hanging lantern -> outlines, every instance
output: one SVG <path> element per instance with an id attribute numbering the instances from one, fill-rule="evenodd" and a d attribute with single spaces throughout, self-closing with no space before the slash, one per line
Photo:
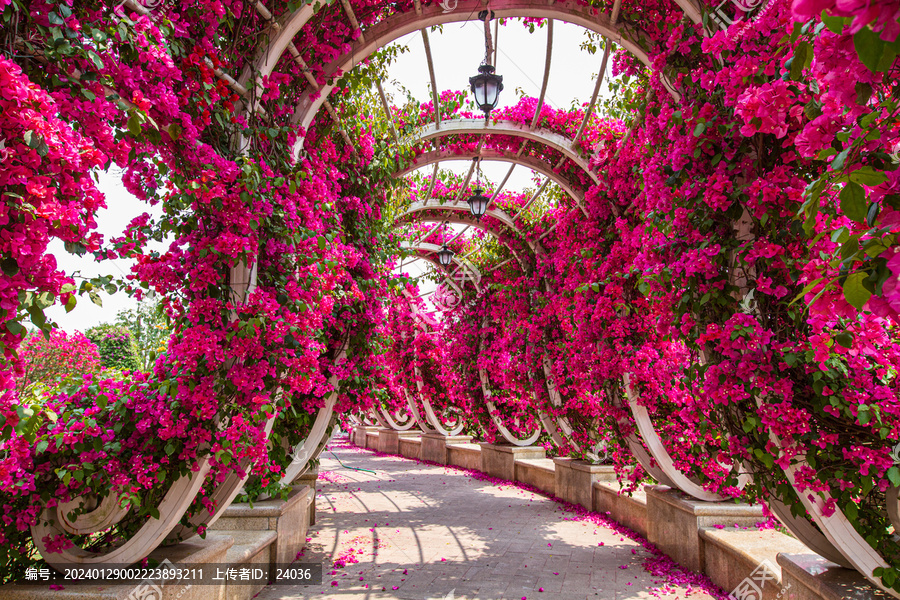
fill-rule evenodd
<path id="1" fill-rule="evenodd" d="M 478 220 L 486 213 L 490 199 L 486 196 L 483 195 L 483 189 L 479 188 L 476 188 L 474 193 L 467 201 L 469 205 L 471 214 Z"/>
<path id="2" fill-rule="evenodd" d="M 453 257 L 455 253 L 451 250 L 445 245 L 442 245 L 441 249 L 437 252 L 440 265 L 445 266 L 445 267 L 450 265 L 452 261 Z"/>
<path id="3" fill-rule="evenodd" d="M 476 104 L 485 114 L 485 118 L 488 118 L 489 114 L 497 105 L 499 98 L 499 94 L 503 89 L 502 76 L 496 75 L 494 67 L 488 64 L 484 64 L 479 67 L 479 74 L 469 78 L 472 93 L 474 94 Z"/>

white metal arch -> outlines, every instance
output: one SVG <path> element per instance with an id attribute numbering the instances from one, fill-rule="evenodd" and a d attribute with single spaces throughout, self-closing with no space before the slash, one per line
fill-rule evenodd
<path id="1" fill-rule="evenodd" d="M 411 142 L 428 140 L 453 135 L 474 135 L 478 136 L 495 135 L 502 135 L 521 138 L 541 144 L 556 150 L 574 163 L 592 179 L 593 183 L 598 184 L 600 180 L 598 174 L 592 171 L 589 165 L 589 159 L 582 156 L 569 139 L 564 136 L 546 129 L 531 129 L 527 126 L 510 122 L 498 122 L 488 126 L 483 119 L 459 119 L 442 122 L 439 129 L 435 124 L 428 124 L 417 129 L 415 133 L 405 138 Z M 584 212 L 584 208 L 579 202 L 579 208 Z"/>
<path id="2" fill-rule="evenodd" d="M 395 225 L 413 221 L 425 223 L 452 223 L 466 225 L 480 229 L 500 240 L 500 230 L 485 223 L 484 219 L 489 216 L 495 218 L 505 226 L 511 227 L 511 231 L 526 243 L 534 254 L 543 253 L 543 247 L 538 243 L 532 243 L 525 238 L 521 231 L 517 229 L 508 215 L 500 209 L 490 209 L 480 221 L 471 216 L 467 205 L 449 203 L 441 204 L 436 201 L 427 203 L 414 203 L 410 208 L 397 218 Z M 507 246 L 520 266 L 525 269 L 524 257 L 511 246 Z"/>
<path id="3" fill-rule="evenodd" d="M 461 294 L 461 287 L 464 287 L 466 281 L 470 281 L 475 289 L 480 292 L 481 273 L 477 267 L 469 261 L 455 254 L 452 258 L 452 262 L 457 265 L 457 269 L 452 273 L 446 273 L 447 281 Z M 406 245 L 401 246 L 414 253 L 417 257 L 427 261 L 443 273 L 445 269 L 436 258 L 441 246 L 432 243 L 420 242 L 414 246 Z M 458 273 L 459 279 L 451 278 Z"/>
<path id="4" fill-rule="evenodd" d="M 397 13 L 366 29 L 345 53 L 325 67 L 325 79 L 331 82 L 317 90 L 305 90 L 299 101 L 292 120 L 306 130 L 335 86 L 335 74 L 349 72 L 379 49 L 410 33 L 438 25 L 466 21 L 485 7 L 482 0 L 459 0 L 455 10 L 448 11 L 436 1 L 425 7 L 416 1 L 415 12 Z M 493 0 L 491 8 L 497 18 L 528 17 L 554 19 L 574 24 L 600 34 L 625 48 L 644 64 L 651 65 L 646 51 L 626 34 L 625 28 L 612 20 L 612 16 L 575 0 L 560 2 L 548 2 L 544 0 Z M 267 73 L 261 71 L 260 76 L 268 75 L 280 56 L 274 43 L 270 52 L 268 48 L 259 54 L 264 65 L 271 70 Z M 699 13 L 692 0 L 675 0 L 689 18 L 698 23 Z M 296 34 L 304 24 L 295 13 L 287 19 Z M 292 151 L 296 157 L 302 147 L 303 138 L 299 138 Z M 311 14 L 304 15 L 307 21 Z"/>
<path id="5" fill-rule="evenodd" d="M 443 202 L 434 198 L 424 202 L 420 201 L 413 202 L 407 210 L 397 217 L 396 222 L 398 223 L 410 220 L 431 221 L 423 213 L 439 212 L 452 213 L 433 218 L 438 221 L 445 221 L 467 225 L 487 231 L 495 235 L 499 233 L 484 222 L 486 218 L 493 218 L 525 241 L 524 233 L 518 229 L 513 221 L 505 211 L 495 208 L 490 208 L 480 221 L 471 216 L 468 204 L 452 202 Z"/>
<path id="6" fill-rule="evenodd" d="M 463 160 L 478 158 L 483 161 L 500 162 L 506 162 L 526 167 L 549 178 L 575 200 L 580 208 L 583 204 L 583 194 L 575 189 L 571 182 L 554 171 L 552 165 L 534 157 L 528 156 L 519 156 L 514 152 L 491 149 L 483 149 L 479 152 L 475 150 L 458 150 L 442 149 L 424 153 L 418 156 L 413 163 L 395 173 L 394 177 L 402 177 L 417 169 L 444 161 Z"/>

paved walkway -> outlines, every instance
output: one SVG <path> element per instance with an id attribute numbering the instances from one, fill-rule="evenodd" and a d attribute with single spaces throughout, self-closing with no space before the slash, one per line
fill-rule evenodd
<path id="1" fill-rule="evenodd" d="M 511 485 L 474 478 L 471 473 L 391 456 L 379 456 L 339 441 L 333 441 L 328 448 L 348 467 L 374 470 L 375 474 L 343 468 L 328 452 L 323 453 L 320 470 L 317 524 L 311 528 L 302 562 L 322 562 L 325 566 L 323 586 L 267 586 L 256 600 L 334 599 L 339 600 L 409 599 L 616 600 L 649 598 L 707 600 L 716 597 L 700 588 L 681 585 L 685 575 L 622 533 L 580 517 L 553 500 Z M 658 574 L 653 577 L 645 567 L 645 563 Z"/>

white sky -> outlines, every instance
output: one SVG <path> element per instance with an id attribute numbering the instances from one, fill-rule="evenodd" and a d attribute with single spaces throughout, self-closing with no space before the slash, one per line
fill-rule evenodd
<path id="1" fill-rule="evenodd" d="M 569 108 L 589 101 L 602 57 L 601 50 L 592 55 L 578 47 L 586 38 L 583 28 L 557 21 L 554 26 L 553 54 L 545 104 L 555 108 Z M 516 104 L 521 95 L 538 97 L 543 76 L 547 42 L 547 27 L 536 29 L 533 35 L 519 20 L 509 20 L 494 41 L 498 46 L 497 73 L 504 77 L 504 88 L 500 98 L 500 107 Z M 443 30 L 431 30 L 430 39 L 438 89 L 466 90 L 469 76 L 475 75 L 484 55 L 484 31 L 480 21 L 444 25 Z M 99 188 L 106 196 L 107 208 L 97 216 L 98 229 L 107 239 L 121 234 L 128 222 L 145 211 L 158 216 L 159 206 L 154 210 L 128 193 L 121 182 L 121 172 L 101 174 Z M 391 82 L 398 81 L 423 102 L 430 100 L 430 82 L 421 31 L 397 40 L 399 44 L 406 44 L 410 51 L 401 55 L 391 67 L 385 90 L 390 97 L 398 90 Z M 77 307 L 68 315 L 60 305 L 47 310 L 48 315 L 66 331 L 83 330 L 100 323 L 112 321 L 119 310 L 135 307 L 136 302 L 121 292 L 112 296 L 102 293 L 103 308 L 94 305 L 87 296 L 79 297 Z M 118 276 L 130 272 L 131 262 L 126 260 L 95 262 L 91 257 L 79 257 L 66 253 L 61 243 L 53 243 L 50 248 L 61 268 L 70 274 L 79 271 L 86 276 L 109 274 Z M 534 187 L 531 170 L 517 166 L 507 183 L 506 190 L 520 190 Z M 484 161 L 481 178 L 497 183 L 504 177 L 510 164 Z M 465 175 L 471 161 L 448 161 L 440 167 Z M 404 271 L 413 276 L 421 274 L 428 263 L 417 261 L 404 267 Z M 433 288 L 433 284 L 424 284 L 423 292 Z M 397 96 L 397 103 L 402 104 L 402 96 Z"/>

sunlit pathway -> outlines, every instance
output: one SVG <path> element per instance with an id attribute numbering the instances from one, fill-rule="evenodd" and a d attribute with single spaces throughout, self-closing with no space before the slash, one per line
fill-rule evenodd
<path id="1" fill-rule="evenodd" d="M 282 600 L 306 598 L 355 599 L 395 598 L 423 600 L 432 598 L 479 599 L 573 599 L 686 598 L 701 600 L 715 597 L 699 589 L 667 584 L 665 576 L 651 576 L 642 565 L 652 555 L 639 544 L 608 528 L 578 519 L 551 499 L 516 487 L 477 479 L 465 472 L 396 457 L 378 456 L 340 442 L 328 446 L 347 467 L 375 470 L 375 474 L 343 468 L 328 451 L 322 455 L 317 524 L 311 530 L 303 561 L 325 564 L 324 585 L 311 587 L 268 586 L 257 600 Z"/>

